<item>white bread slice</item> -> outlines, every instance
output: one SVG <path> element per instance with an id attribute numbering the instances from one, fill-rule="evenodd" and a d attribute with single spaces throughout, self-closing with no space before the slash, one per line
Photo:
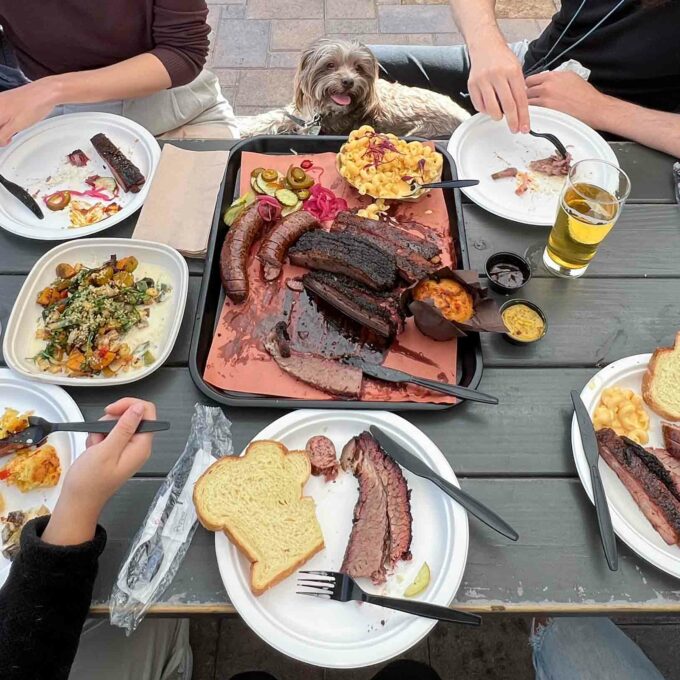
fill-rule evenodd
<path id="1" fill-rule="evenodd" d="M 309 460 L 305 452 L 289 452 L 279 441 L 252 441 L 242 457 L 228 456 L 214 463 L 197 481 L 194 487 L 193 498 L 199 520 L 203 526 L 212 531 L 223 531 L 251 562 L 251 591 L 258 596 L 288 576 L 324 547 L 324 540 L 316 515 L 313 498 L 302 496 L 302 488 L 312 472 Z"/>
<path id="2" fill-rule="evenodd" d="M 676 335 L 674 347 L 659 348 L 653 353 L 644 376 L 642 384 L 642 396 L 647 405 L 656 413 L 667 420 L 676 421 L 680 420 L 680 331 Z"/>

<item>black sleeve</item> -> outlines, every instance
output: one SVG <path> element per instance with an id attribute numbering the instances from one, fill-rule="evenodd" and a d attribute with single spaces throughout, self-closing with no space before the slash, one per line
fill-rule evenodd
<path id="1" fill-rule="evenodd" d="M 50 517 L 40 517 L 26 524 L 21 534 L 21 550 L 11 566 L 10 573 L 0 592 L 0 677 L 4 680 L 67 680 L 78 647 L 80 634 L 90 606 L 98 559 L 106 544 L 106 532 L 98 526 L 94 540 L 75 546 L 57 546 L 45 543 L 40 539 Z"/>

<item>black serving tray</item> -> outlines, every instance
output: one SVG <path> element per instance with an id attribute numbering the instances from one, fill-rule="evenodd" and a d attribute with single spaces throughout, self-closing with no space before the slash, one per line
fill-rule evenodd
<path id="1" fill-rule="evenodd" d="M 227 230 L 221 218 L 225 208 L 231 204 L 238 191 L 242 153 L 249 152 L 277 155 L 284 155 L 293 153 L 308 154 L 338 151 L 347 138 L 336 136 L 280 136 L 261 136 L 242 141 L 231 149 L 225 176 L 219 194 L 206 256 L 206 264 L 195 317 L 189 360 L 190 374 L 195 384 L 206 396 L 219 403 L 231 406 L 281 408 L 338 408 L 395 410 L 442 410 L 457 405 L 408 402 L 372 402 L 340 400 L 311 400 L 277 397 L 222 390 L 207 383 L 202 376 L 225 297 L 221 284 L 219 269 L 219 255 Z M 483 364 L 479 334 L 470 334 L 458 340 L 457 363 L 458 385 L 476 389 L 481 379 Z M 466 269 L 470 267 L 465 234 L 460 192 L 447 190 L 445 196 L 450 218 L 453 246 L 458 266 Z M 436 149 L 444 156 L 443 179 L 457 179 L 455 163 L 444 147 L 438 144 Z"/>

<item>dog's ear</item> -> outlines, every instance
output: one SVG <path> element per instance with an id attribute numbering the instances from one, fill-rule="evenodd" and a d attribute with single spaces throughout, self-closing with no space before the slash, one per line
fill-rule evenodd
<path id="1" fill-rule="evenodd" d="M 301 53 L 294 79 L 294 103 L 297 111 L 302 112 L 304 107 L 304 101 L 303 80 L 308 76 L 315 50 L 313 46 L 310 46 L 305 49 Z"/>

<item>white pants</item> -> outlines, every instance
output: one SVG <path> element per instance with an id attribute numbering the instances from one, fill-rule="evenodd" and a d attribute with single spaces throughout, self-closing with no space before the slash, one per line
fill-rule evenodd
<path id="1" fill-rule="evenodd" d="M 135 121 L 155 135 L 162 135 L 166 138 L 209 138 L 232 139 L 240 137 L 233 109 L 222 94 L 218 78 L 211 71 L 203 70 L 195 80 L 186 85 L 157 92 L 148 96 L 136 99 L 110 101 L 92 104 L 58 105 L 49 116 L 54 116 L 69 113 L 95 111 L 117 114 Z"/>
<path id="2" fill-rule="evenodd" d="M 83 627 L 79 648 L 68 680 L 190 680 L 193 666 L 191 649 L 189 643 L 189 619 L 178 619 L 146 618 L 131 636 L 127 637 L 123 629 L 111 626 L 108 619 L 89 619 Z"/>

